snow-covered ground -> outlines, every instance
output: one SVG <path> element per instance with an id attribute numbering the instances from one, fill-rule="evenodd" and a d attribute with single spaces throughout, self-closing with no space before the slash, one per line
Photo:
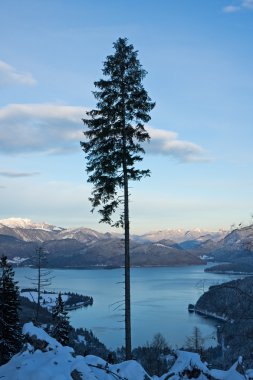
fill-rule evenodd
<path id="1" fill-rule="evenodd" d="M 12 259 L 8 259 L 8 262 L 12 264 L 19 265 L 23 263 L 25 261 L 29 259 L 30 258 L 22 258 L 18 256 L 13 257 Z"/>
<path id="2" fill-rule="evenodd" d="M 30 341 L 22 351 L 16 355 L 6 364 L 0 367 L 0 379 L 7 380 L 113 380 L 163 380 L 167 379 L 174 380 L 192 379 L 192 371 L 195 371 L 195 378 L 199 380 L 207 380 L 211 378 L 214 380 L 242 380 L 249 379 L 252 369 L 242 375 L 242 358 L 239 358 L 237 362 L 227 371 L 215 370 L 216 369 L 209 370 L 207 365 L 201 361 L 198 354 L 181 351 L 177 351 L 177 358 L 171 369 L 165 374 L 160 377 L 155 376 L 150 377 L 137 361 L 132 360 L 112 365 L 100 358 L 92 355 L 85 356 L 75 355 L 74 350 L 68 346 L 63 346 L 43 330 L 36 327 L 31 322 L 24 325 L 23 332 Z M 39 347 L 40 342 L 44 344 Z"/>

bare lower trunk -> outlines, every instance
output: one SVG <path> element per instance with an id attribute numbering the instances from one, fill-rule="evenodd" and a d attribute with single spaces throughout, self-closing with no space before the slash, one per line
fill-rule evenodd
<path id="1" fill-rule="evenodd" d="M 130 238 L 129 215 L 129 204 L 128 181 L 127 151 L 126 121 L 125 114 L 125 99 L 126 101 L 125 92 L 124 78 L 125 68 L 123 63 L 122 68 L 121 81 L 121 96 L 123 108 L 122 109 L 122 119 L 123 154 L 123 166 L 124 188 L 124 219 L 125 241 L 125 341 L 126 357 L 126 361 L 131 359 L 131 309 L 130 282 Z"/>
<path id="2" fill-rule="evenodd" d="M 37 251 L 38 259 L 38 275 L 37 292 L 37 303 L 36 312 L 35 321 L 37 325 L 39 321 L 39 319 L 40 304 L 41 290 L 41 258 L 42 250 L 43 249 L 39 248 L 35 251 Z"/>
<path id="3" fill-rule="evenodd" d="M 130 247 L 129 240 L 130 242 L 129 223 L 129 219 L 128 186 L 128 180 L 126 175 L 124 187 L 124 217 L 125 239 L 125 338 L 126 356 L 126 360 L 131 359 L 131 309 L 130 298 L 131 300 L 130 293 Z"/>

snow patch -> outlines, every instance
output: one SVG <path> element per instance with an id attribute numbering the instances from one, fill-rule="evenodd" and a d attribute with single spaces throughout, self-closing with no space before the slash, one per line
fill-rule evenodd
<path id="1" fill-rule="evenodd" d="M 154 246 L 160 247 L 168 249 L 172 249 L 172 248 L 163 244 L 159 243 L 155 243 Z"/>
<path id="2" fill-rule="evenodd" d="M 14 257 L 12 259 L 8 259 L 7 261 L 12 264 L 18 265 L 29 259 L 30 258 L 22 258 L 18 256 Z"/>

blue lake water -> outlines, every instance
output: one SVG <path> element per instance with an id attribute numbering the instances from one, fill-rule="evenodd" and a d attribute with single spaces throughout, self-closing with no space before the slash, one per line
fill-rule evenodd
<path id="1" fill-rule="evenodd" d="M 209 286 L 240 277 L 238 276 L 221 275 L 203 272 L 206 266 L 191 266 L 186 267 L 132 268 L 131 273 L 132 321 L 132 333 L 133 347 L 150 342 L 157 332 L 163 333 L 169 344 L 175 348 L 183 345 L 187 336 L 191 335 L 194 326 L 198 326 L 206 340 L 206 345 L 215 345 L 215 328 L 217 322 L 188 312 L 188 303 L 195 303 L 200 296 Z M 91 296 L 95 299 L 93 306 L 69 312 L 71 322 L 74 327 L 83 327 L 92 330 L 97 337 L 109 348 L 115 348 L 124 344 L 124 317 L 123 313 L 124 285 L 123 269 L 99 270 L 70 270 L 58 269 L 53 271 L 54 278 L 50 287 L 54 291 L 71 291 Z M 24 276 L 33 277 L 35 270 L 30 268 L 15 268 L 15 278 L 19 283 L 20 287 L 31 287 L 31 281 Z"/>

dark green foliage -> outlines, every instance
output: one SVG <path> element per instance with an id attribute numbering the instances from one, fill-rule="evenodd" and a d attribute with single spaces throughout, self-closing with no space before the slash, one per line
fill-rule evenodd
<path id="1" fill-rule="evenodd" d="M 52 313 L 53 326 L 52 335 L 55 339 L 63 345 L 68 345 L 69 341 L 69 336 L 71 329 L 71 327 L 69 323 L 69 319 L 68 314 L 64 309 L 64 304 L 62 300 L 61 294 L 60 292 L 56 301 L 56 305 L 53 310 Z"/>
<path id="2" fill-rule="evenodd" d="M 22 325 L 31 321 L 31 318 L 34 314 L 34 312 L 36 308 L 36 303 L 31 301 L 27 298 L 21 296 L 20 299 L 21 309 L 19 313 L 19 316 L 21 324 Z M 40 307 L 39 313 L 40 315 L 40 323 L 45 324 L 50 324 L 52 320 L 52 314 L 45 308 L 41 306 Z M 22 291 L 21 294 L 22 296 Z"/>
<path id="3" fill-rule="evenodd" d="M 73 329 L 70 334 L 70 340 L 69 345 L 74 348 L 76 354 L 85 356 L 88 355 L 93 355 L 98 356 L 104 359 L 106 361 L 110 352 L 103 343 L 99 341 L 99 339 L 95 336 L 91 330 L 83 329 L 84 328 L 79 328 L 77 329 Z"/>
<path id="4" fill-rule="evenodd" d="M 148 343 L 144 346 L 139 346 L 133 350 L 133 355 L 136 360 L 140 363 L 150 376 L 156 375 L 159 376 L 167 372 L 170 366 L 175 359 L 175 356 L 171 348 L 166 341 L 166 339 L 158 332 L 153 338 L 152 342 Z"/>
<path id="5" fill-rule="evenodd" d="M 20 348 L 22 343 L 22 339 L 21 328 L 20 328 L 18 311 L 19 307 L 19 290 L 17 284 L 14 280 L 14 272 L 11 266 L 7 261 L 7 256 L 2 256 L 0 263 L 0 365 L 8 362 L 11 357 L 18 352 Z"/>
<path id="6" fill-rule="evenodd" d="M 149 112 L 155 107 L 141 83 L 146 74 L 137 58 L 137 54 L 132 45 L 127 45 L 127 39 L 120 38 L 114 44 L 115 54 L 107 57 L 104 63 L 103 74 L 109 79 L 102 79 L 94 83 L 98 90 L 93 92 L 97 101 L 97 108 L 86 113 L 88 117 L 82 120 L 88 129 L 84 134 L 87 140 L 81 143 L 88 162 L 87 169 L 89 176 L 88 181 L 94 184 L 91 200 L 93 210 L 98 207 L 102 222 L 113 224 L 111 216 L 123 201 L 117 190 L 124 188 L 124 161 L 126 165 L 127 180 L 140 180 L 142 176 L 150 175 L 150 170 L 139 170 L 134 167 L 135 163 L 141 161 L 144 150 L 139 143 L 149 140 L 149 136 L 143 125 L 150 120 Z M 123 212 L 115 224 L 123 226 Z"/>
<path id="7" fill-rule="evenodd" d="M 227 321 L 219 321 L 219 327 L 217 333 L 218 342 L 221 348 L 221 355 L 220 360 L 224 365 L 226 369 L 240 356 L 244 357 L 244 362 L 248 367 L 252 367 L 253 363 L 253 304 L 253 276 L 246 276 L 248 277 L 227 282 L 219 285 L 211 286 L 208 291 L 203 294 L 196 303 L 195 308 L 197 312 L 216 315 Z"/>
<path id="8" fill-rule="evenodd" d="M 77 293 L 69 292 L 65 292 L 64 294 L 68 295 L 68 299 L 64 303 L 66 307 L 68 306 L 72 306 L 79 303 L 85 303 L 85 306 L 88 306 L 93 304 L 93 297 L 82 295 Z"/>

